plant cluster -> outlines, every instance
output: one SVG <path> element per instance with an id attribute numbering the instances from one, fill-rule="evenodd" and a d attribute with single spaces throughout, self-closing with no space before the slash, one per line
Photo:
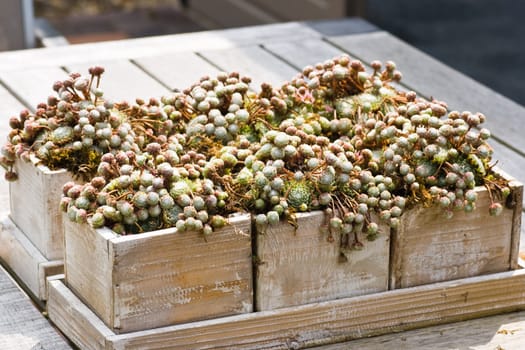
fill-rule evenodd
<path id="1" fill-rule="evenodd" d="M 208 234 L 227 223 L 227 216 L 239 212 L 251 212 L 261 232 L 268 226 L 285 220 L 295 225 L 295 213 L 324 209 L 327 221 L 323 227 L 328 239 L 341 234 L 342 249 L 361 249 L 363 236 L 370 241 L 377 236 L 380 222 L 396 229 L 405 209 L 416 204 L 440 206 L 447 217 L 451 217 L 455 210 L 473 211 L 477 197 L 474 187 L 484 185 L 491 195 L 490 215 L 498 215 L 503 210 L 502 203 L 511 192 L 507 184 L 490 169 L 492 150 L 487 141 L 491 133 L 481 126 L 486 117 L 480 113 L 449 111 L 443 101 L 421 99 L 413 92 L 400 91 L 393 86 L 402 78 L 393 62 L 372 62 L 369 70 L 360 62 L 343 55 L 314 66 L 305 67 L 301 73 L 278 88 L 263 83 L 258 93 L 250 89 L 250 79 L 235 73 L 221 73 L 214 77 L 205 77 L 185 90 L 160 99 L 115 104 L 102 100 L 102 93 L 98 90 L 101 68 L 92 69 L 90 79 L 74 74 L 67 80 L 54 85 L 59 97 L 51 97 L 32 114 L 26 111 L 10 121 L 13 130 L 3 152 L 1 164 L 10 169 L 17 155 L 23 158 L 31 151 L 49 167 L 66 167 L 74 173 L 85 173 L 87 183 L 65 183 L 61 206 L 72 221 L 91 223 L 95 227 L 108 226 L 120 234 L 137 233 L 174 226 L 180 231 L 195 230 Z M 15 174 L 8 170 L 7 177 L 13 179 Z M 80 161 L 71 163 L 70 156 Z"/>
<path id="2" fill-rule="evenodd" d="M 0 163 L 6 170 L 6 179 L 16 181 L 17 175 L 12 168 L 17 157 L 23 160 L 29 160 L 31 155 L 35 155 L 38 159 L 52 170 L 65 168 L 82 179 L 91 178 L 95 173 L 102 154 L 120 149 L 131 151 L 140 151 L 135 142 L 136 135 L 132 131 L 129 119 L 115 109 L 113 103 L 101 100 L 103 93 L 99 86 L 104 69 L 100 67 L 94 67 L 89 70 L 90 77 L 85 77 L 73 72 L 66 80 L 53 83 L 53 89 L 57 95 L 49 96 L 46 103 L 40 103 L 33 114 L 25 109 L 16 117 L 11 117 L 9 123 L 12 129 L 9 134 L 8 140 L 2 149 L 2 156 Z"/>

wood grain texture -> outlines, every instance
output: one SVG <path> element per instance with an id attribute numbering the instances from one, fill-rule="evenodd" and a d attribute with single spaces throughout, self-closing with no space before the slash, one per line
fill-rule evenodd
<path id="1" fill-rule="evenodd" d="M 31 297 L 38 301 L 47 301 L 47 289 L 46 278 L 52 276 L 63 273 L 63 260 L 57 260 L 48 261 L 33 245 L 8 217 L 7 216 L 0 218 L 0 259 L 4 262 L 13 274 L 23 283 L 25 291 L 32 295 Z"/>
<path id="2" fill-rule="evenodd" d="M 35 68 L 35 62 L 34 62 L 18 69 L 13 68 L 0 72 L 0 80 L 11 89 L 12 93 L 30 109 L 34 111 L 39 103 L 46 102 L 49 95 L 57 95 L 52 88 L 53 83 L 58 80 L 62 80 L 68 77 L 66 72 L 60 68 L 58 64 L 42 68 Z"/>
<path id="3" fill-rule="evenodd" d="M 101 80 L 100 87 L 104 92 L 104 97 L 113 101 L 119 102 L 125 100 L 125 101 L 134 102 L 136 98 L 141 98 L 147 101 L 150 97 L 154 97 L 158 98 L 169 93 L 169 89 L 160 83 L 128 60 L 123 59 L 119 60 L 110 60 L 93 61 L 85 63 L 71 64 L 66 65 L 66 69 L 71 72 L 78 72 L 84 75 L 88 75 L 88 68 L 95 65 L 104 66 L 105 70 Z"/>
<path id="4" fill-rule="evenodd" d="M 3 102 L 0 106 L 0 123 L 7 124 L 10 116 L 17 116 L 22 109 L 24 109 L 24 105 L 16 98 L 2 85 L 0 85 L 0 100 Z M 0 130 L 3 132 L 7 135 L 4 130 Z M 1 75 L 0 78 L 1 81 Z"/>
<path id="5" fill-rule="evenodd" d="M 305 66 L 314 65 L 319 62 L 323 62 L 343 53 L 343 51 L 325 42 L 319 38 L 312 38 L 299 41 L 276 42 L 265 44 L 264 48 L 281 58 L 297 69 L 298 71 L 302 70 Z M 289 80 L 292 77 L 288 77 Z"/>
<path id="6" fill-rule="evenodd" d="M 16 160 L 14 168 L 18 176 L 17 180 L 9 183 L 10 197 L 10 215 L 12 219 L 24 234 L 42 254 L 47 260 L 61 260 L 63 256 L 63 231 L 61 215 L 59 206 L 63 184 L 73 179 L 72 174 L 64 170 L 51 170 L 43 165 L 39 165 L 35 157 L 29 162 L 25 162 L 19 159 Z"/>
<path id="7" fill-rule="evenodd" d="M 400 333 L 396 333 L 319 347 L 314 348 L 310 350 L 340 350 L 355 349 L 366 350 L 389 349 L 418 350 L 422 349 L 431 350 L 453 350 L 462 349 L 493 350 L 497 349 L 506 350 L 522 350 L 525 334 L 525 311 L 516 312 L 449 324 L 429 327 Z"/>
<path id="8" fill-rule="evenodd" d="M 281 309 L 220 318 L 117 335 L 111 335 L 106 338 L 106 349 L 222 349 L 298 349 L 423 327 L 465 320 L 505 312 L 525 309 L 525 270 L 512 271 L 374 294 Z M 79 299 L 61 286 L 61 281 L 53 281 L 50 285 L 49 313 L 51 318 L 68 337 L 74 328 L 91 327 L 95 324 L 91 319 L 94 315 L 80 303 Z M 64 310 L 69 310 L 76 317 L 70 317 L 64 312 L 57 314 L 53 311 L 57 304 Z M 96 334 L 101 334 L 99 323 Z M 83 313 L 78 312 L 80 307 Z"/>
<path id="9" fill-rule="evenodd" d="M 0 266 L 0 349 L 5 350 L 70 350 L 72 349 L 63 337 L 47 320 L 34 305 L 28 297 L 10 277 L 4 268 Z"/>
<path id="10" fill-rule="evenodd" d="M 512 180 L 509 187 L 513 190 L 511 199 L 508 204 L 516 206 L 512 209 L 514 210 L 512 222 L 511 245 L 510 259 L 510 263 L 511 269 L 516 269 L 520 268 L 519 261 L 519 256 L 521 244 L 522 237 L 522 233 L 523 199 L 523 184 L 516 180 Z M 510 178 L 510 176 L 505 174 L 506 178 Z"/>
<path id="11" fill-rule="evenodd" d="M 258 26 L 201 32 L 189 33 L 116 41 L 48 48 L 44 50 L 29 50 L 1 53 L 0 58 L 0 72 L 15 70 L 24 70 L 28 67 L 54 67 L 79 63 L 135 58 L 147 56 L 178 52 L 189 52 L 203 50 L 213 50 L 233 48 L 242 45 L 264 44 L 269 42 L 295 40 L 314 37 L 320 37 L 320 33 L 301 23 L 291 22 Z"/>
<path id="12" fill-rule="evenodd" d="M 65 281 L 69 288 L 74 292 L 108 324 L 112 325 L 114 321 L 114 315 L 113 311 L 114 297 L 112 288 L 114 284 L 112 266 L 113 259 L 109 245 L 109 240 L 115 237 L 113 231 L 105 228 L 95 231 L 86 224 L 82 225 L 71 222 L 65 214 L 63 218 L 64 232 L 64 265 Z"/>
<path id="13" fill-rule="evenodd" d="M 39 264 L 38 269 L 39 283 L 39 287 L 40 295 L 38 296 L 40 300 L 46 301 L 48 299 L 47 282 L 47 278 L 55 278 L 59 275 L 63 275 L 64 271 L 64 265 L 63 260 L 54 260 L 52 261 L 47 261 Z"/>
<path id="14" fill-rule="evenodd" d="M 270 226 L 257 232 L 256 254 L 257 258 L 256 273 L 256 310 L 261 311 L 353 296 L 382 292 L 388 289 L 390 245 L 390 228 L 382 224 L 377 240 L 369 243 L 364 236 L 360 238 L 365 246 L 363 250 L 345 252 L 347 261 L 341 261 L 340 237 L 334 236 L 334 242 L 329 242 L 327 234 L 322 233 L 321 226 L 326 224 L 326 218 L 323 212 L 313 212 L 298 215 L 297 221 L 298 227 L 296 233 L 290 224 L 284 223 Z"/>
<path id="15" fill-rule="evenodd" d="M 179 53 L 173 53 L 157 56 L 142 57 L 134 60 L 136 64 L 172 90 L 178 89 L 182 91 L 183 89 L 188 88 L 193 84 L 199 81 L 200 78 L 206 75 L 215 76 L 219 71 L 219 69 L 192 52 L 181 52 Z"/>
<path id="16" fill-rule="evenodd" d="M 118 237 L 108 229 L 94 230 L 87 225 L 66 223 L 65 246 L 65 275 L 68 286 L 97 313 L 114 332 L 128 332 L 158 327 L 178 323 L 249 312 L 253 309 L 250 221 L 248 217 L 231 218 L 232 225 L 217 231 L 205 241 L 201 234 L 191 232 L 180 234 L 174 229 L 161 230 L 142 234 Z"/>
<path id="17" fill-rule="evenodd" d="M 0 224 L 0 257 L 9 267 L 24 283 L 27 287 L 35 296 L 39 297 L 44 293 L 40 291 L 39 277 L 39 265 L 48 261 L 45 258 L 24 235 L 13 222 L 9 217 L 2 217 Z"/>
<path id="18" fill-rule="evenodd" d="M 249 76 L 252 80 L 251 86 L 254 90 L 259 91 L 261 82 L 266 82 L 271 84 L 275 87 L 280 87 L 285 80 L 289 80 L 299 72 L 295 69 L 258 46 L 245 46 L 224 50 L 202 50 L 198 53 L 219 67 L 223 70 L 229 72 L 236 71 L 243 75 Z"/>
<path id="19" fill-rule="evenodd" d="M 491 203 L 488 191 L 483 187 L 475 187 L 478 197 L 475 210 L 469 214 L 458 210 L 450 220 L 443 217 L 443 210 L 436 205 L 431 207 L 415 206 L 402 214 L 400 227 L 392 234 L 391 288 L 405 288 L 425 284 L 505 271 L 516 268 L 517 254 L 519 243 L 523 185 L 517 182 L 511 182 L 513 202 L 512 208 L 505 208 L 500 216 L 489 216 L 489 207 Z"/>
<path id="20" fill-rule="evenodd" d="M 52 322 L 61 330 L 66 334 L 67 338 L 80 348 L 88 350 L 106 350 L 106 339 L 115 335 L 82 301 L 75 296 L 75 295 L 62 281 L 54 279 L 48 279 L 48 301 L 46 305 L 48 314 Z"/>

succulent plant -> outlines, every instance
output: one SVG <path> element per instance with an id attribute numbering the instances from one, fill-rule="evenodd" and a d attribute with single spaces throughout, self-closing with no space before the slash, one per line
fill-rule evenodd
<path id="1" fill-rule="evenodd" d="M 109 151 L 113 152 L 117 150 L 140 151 L 135 142 L 135 135 L 127 118 L 116 110 L 112 102 L 102 99 L 103 92 L 100 88 L 100 79 L 104 71 L 103 67 L 91 67 L 89 71 L 89 78 L 76 73 L 71 73 L 67 79 L 55 82 L 52 87 L 56 94 L 48 98 L 46 103 L 40 103 L 34 113 L 27 110 L 22 111 L 18 117 L 12 117 L 10 121 L 11 131 L 7 142 L 2 149 L 3 156 L 0 160 L 0 164 L 6 169 L 6 179 L 15 181 L 17 177 L 12 168 L 17 157 L 23 160 L 28 160 L 31 154 L 35 155 L 41 163 L 53 170 L 64 168 L 83 179 L 88 179 L 95 173 L 102 154 Z"/>
<path id="2" fill-rule="evenodd" d="M 94 227 L 108 226 L 119 234 L 139 233 L 166 227 L 176 227 L 179 231 L 194 230 L 208 234 L 227 224 L 230 215 L 240 212 L 251 213 L 260 231 L 283 220 L 295 225 L 296 213 L 322 209 L 327 216 L 322 229 L 329 241 L 340 234 L 341 251 L 363 248 L 362 238 L 373 240 L 378 236 L 380 222 L 397 229 L 403 211 L 416 204 L 441 206 L 446 217 L 451 217 L 456 210 L 473 211 L 477 197 L 473 187 L 483 185 L 489 189 L 491 200 L 490 215 L 498 215 L 503 209 L 502 203 L 510 192 L 507 182 L 492 172 L 490 132 L 480 126 L 487 119 L 480 113 L 449 111 L 445 102 L 420 98 L 413 92 L 399 91 L 393 85 L 403 77 L 393 62 L 371 62 L 369 71 L 362 62 L 344 55 L 305 68 L 297 75 L 277 88 L 263 82 L 259 94 L 250 88 L 250 79 L 235 73 L 220 73 L 215 77 L 204 77 L 185 90 L 156 100 L 113 103 L 103 100 L 98 86 L 103 69 L 91 68 L 89 79 L 73 73 L 68 80 L 54 84 L 59 97 L 52 97 L 33 114 L 26 111 L 10 121 L 12 132 L 3 152 L 2 165 L 10 170 L 16 156 L 26 157 L 31 150 L 49 167 L 66 167 L 73 172 L 89 174 L 84 184 L 68 183 L 64 185 L 61 206 L 71 220 L 90 223 Z M 8 170 L 7 177 L 14 178 L 14 174 Z"/>
<path id="3" fill-rule="evenodd" d="M 250 198 L 245 208 L 256 213 L 256 223 L 260 226 L 275 222 L 275 213 L 293 223 L 295 212 L 323 209 L 327 216 L 326 229 L 329 239 L 337 233 L 342 235 L 343 249 L 358 249 L 363 247 L 359 237 L 362 233 L 369 239 L 375 239 L 379 226 L 371 214 L 375 212 L 379 220 L 396 229 L 405 209 L 418 203 L 426 206 L 436 204 L 443 208 L 446 217 L 451 217 L 454 210 L 473 211 L 476 202 L 475 186 L 484 185 L 492 192 L 500 194 L 500 201 L 510 192 L 505 181 L 492 173 L 490 164 L 492 149 L 487 143 L 490 133 L 487 129 L 478 129 L 486 117 L 479 113 L 448 111 L 445 103 L 440 101 L 426 101 L 412 92 L 397 91 L 389 83 L 399 81 L 401 77 L 393 62 L 387 62 L 383 71 L 381 62 L 372 62 L 372 72 L 367 73 L 363 63 L 341 56 L 312 67 L 306 67 L 302 73 L 277 90 L 264 83 L 260 97 L 272 106 L 269 130 L 263 134 L 258 145 L 252 145 L 255 157 L 245 160 L 245 169 L 252 171 L 251 182 L 243 185 Z M 501 213 L 502 204 L 493 196 L 490 214 Z"/>
<path id="4" fill-rule="evenodd" d="M 138 155 L 132 152 L 105 153 L 102 157 L 98 173 L 92 180 L 82 185 L 71 182 L 64 185 L 61 207 L 72 221 L 86 222 L 89 217 L 91 225 L 96 228 L 107 226 L 120 234 L 139 233 L 169 227 L 177 227 L 178 231 L 194 230 L 210 233 L 216 228 L 224 226 L 227 220 L 218 213 L 226 206 L 227 193 L 212 181 L 201 176 L 199 162 L 204 160 L 204 156 L 193 152 L 190 157 L 172 157 L 171 152 L 177 153 L 177 142 L 172 139 L 156 153 L 145 152 Z"/>

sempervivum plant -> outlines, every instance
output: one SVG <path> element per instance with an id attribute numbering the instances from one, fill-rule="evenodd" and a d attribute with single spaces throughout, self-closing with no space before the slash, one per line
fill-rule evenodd
<path id="1" fill-rule="evenodd" d="M 263 118 L 269 110 L 268 104 L 262 104 L 261 100 L 254 92 L 249 89 L 250 78 L 241 76 L 236 72 L 230 73 L 220 73 L 215 77 L 204 77 L 184 91 L 169 98 L 163 99 L 167 106 L 174 106 L 175 114 L 180 115 L 180 121 L 184 123 L 184 129 L 180 131 L 188 137 L 188 147 L 194 150 L 201 150 L 210 156 L 214 156 L 211 149 L 231 144 L 235 147 L 246 138 L 255 143 L 260 139 L 261 133 L 267 130 L 263 124 L 265 122 Z"/>
<path id="2" fill-rule="evenodd" d="M 99 86 L 101 76 L 105 70 L 101 67 L 91 67 L 88 77 L 73 72 L 67 79 L 53 83 L 53 89 L 57 94 L 48 98 L 47 103 L 40 103 L 33 114 L 27 110 L 22 111 L 18 117 L 11 117 L 10 122 L 11 130 L 7 142 L 2 149 L 2 156 L 0 163 L 6 170 L 6 179 L 11 180 L 16 180 L 17 176 L 12 169 L 16 156 L 27 161 L 32 154 L 36 156 L 40 162 L 53 170 L 63 168 L 84 179 L 91 177 L 95 172 L 102 154 L 109 151 L 122 150 L 139 151 L 131 126 L 123 115 L 115 109 L 112 103 L 102 99 L 103 93 Z"/>
<path id="3" fill-rule="evenodd" d="M 368 73 L 361 62 L 342 56 L 313 67 L 306 67 L 301 74 L 277 90 L 267 85 L 263 86 L 261 97 L 270 101 L 272 108 L 272 129 L 266 132 L 257 145 L 252 145 L 254 155 L 247 158 L 242 171 L 250 181 L 244 183 L 244 196 L 248 208 L 257 214 L 254 221 L 260 226 L 275 223 L 284 217 L 293 223 L 295 212 L 322 209 L 328 214 L 325 229 L 329 239 L 335 234 L 342 234 L 342 248 L 362 248 L 360 234 L 374 240 L 379 226 L 371 214 L 375 212 L 380 220 L 395 228 L 399 225 L 399 218 L 406 208 L 417 203 L 428 205 L 436 203 L 442 207 L 446 216 L 451 218 L 454 210 L 473 211 L 477 194 L 472 189 L 477 185 L 485 185 L 492 194 L 491 214 L 499 214 L 502 208 L 501 202 L 510 192 L 506 183 L 490 171 L 491 148 L 486 141 L 490 135 L 488 130 L 478 128 L 486 118 L 480 113 L 448 111 L 444 102 L 419 99 L 414 92 L 399 92 L 389 84 L 402 78 L 392 62 L 387 62 L 384 69 L 379 61 L 372 62 L 372 72 Z"/>
<path id="4" fill-rule="evenodd" d="M 195 152 L 190 152 L 178 157 L 181 150 L 172 139 L 163 150 L 160 145 L 153 143 L 148 145 L 149 151 L 138 155 L 132 152 L 105 153 L 102 157 L 98 173 L 91 181 L 81 185 L 71 182 L 64 184 L 61 206 L 71 220 L 81 223 L 89 221 L 94 228 L 106 226 L 120 234 L 130 234 L 150 231 L 162 228 L 175 227 L 181 232 L 188 230 L 196 230 L 208 234 L 226 224 L 226 219 L 221 214 L 225 213 L 227 194 L 220 186 L 202 175 L 201 167 L 206 157 Z"/>
<path id="5" fill-rule="evenodd" d="M 451 217 L 455 210 L 473 211 L 477 197 L 474 187 L 482 184 L 489 189 L 492 201 L 490 214 L 498 215 L 502 209 L 501 203 L 510 192 L 506 182 L 491 171 L 491 149 L 487 142 L 490 132 L 480 126 L 486 117 L 479 113 L 449 111 L 444 102 L 419 98 L 414 92 L 398 91 L 393 84 L 402 78 L 393 62 L 372 62 L 368 71 L 363 63 L 344 55 L 307 68 L 277 89 L 265 83 L 258 94 L 249 89 L 249 79 L 236 73 L 221 73 L 216 77 L 205 77 L 187 89 L 160 100 L 139 101 L 135 104 L 115 104 L 114 109 L 129 122 L 139 151 L 122 148 L 102 155 L 96 178 L 83 185 L 65 184 L 62 207 L 74 221 L 91 223 L 94 227 L 107 226 L 122 234 L 142 232 L 173 226 L 181 230 L 201 230 L 207 234 L 227 223 L 227 216 L 237 212 L 253 212 L 256 226 L 263 231 L 267 226 L 284 221 L 295 224 L 296 213 L 324 209 L 327 219 L 323 229 L 329 240 L 341 234 L 342 250 L 363 248 L 362 240 L 376 238 L 380 222 L 396 228 L 405 209 L 416 204 L 441 206 L 446 217 Z"/>
<path id="6" fill-rule="evenodd" d="M 121 151 L 116 153 L 107 153 L 102 156 L 96 175 L 91 181 L 81 185 L 71 182 L 64 185 L 61 207 L 72 221 L 88 222 L 95 228 L 106 226 L 121 234 L 137 233 L 175 226 L 179 231 L 196 230 L 208 234 L 227 223 L 227 217 L 244 210 L 238 201 L 235 183 L 242 161 L 252 153 L 250 149 L 251 143 L 243 133 L 254 133 L 247 125 L 259 115 L 261 108 L 254 108 L 256 95 L 248 90 L 248 78 L 240 78 L 237 73 L 221 74 L 216 78 L 204 78 L 185 92 L 162 98 L 160 103 L 154 98 L 147 103 L 140 101 L 133 105 L 124 103 L 116 104 L 116 108 L 127 117 L 136 135 L 135 140 L 140 149 L 139 153 Z"/>

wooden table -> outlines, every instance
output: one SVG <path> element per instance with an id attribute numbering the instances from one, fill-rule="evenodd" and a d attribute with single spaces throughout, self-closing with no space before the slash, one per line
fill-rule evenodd
<path id="1" fill-rule="evenodd" d="M 367 63 L 375 59 L 395 61 L 404 76 L 400 87 L 415 91 L 421 96 L 428 98 L 433 97 L 447 102 L 450 109 L 478 111 L 487 115 L 486 127 L 493 132 L 492 144 L 498 166 L 521 182 L 525 182 L 525 140 L 522 133 L 525 117 L 525 108 L 419 51 L 406 43 L 360 19 L 345 20 L 308 23 L 289 23 L 216 31 L 203 32 L 109 42 L 0 53 L 0 132 L 4 138 L 8 128 L 7 119 L 23 108 L 34 109 L 37 104 L 53 93 L 51 86 L 53 82 L 66 77 L 68 72 L 86 73 L 89 66 L 101 65 L 106 68 L 102 87 L 107 98 L 118 100 L 132 100 L 137 97 L 145 98 L 162 96 L 176 89 L 184 89 L 204 75 L 213 75 L 220 71 L 238 71 L 253 78 L 255 88 L 263 81 L 277 85 L 295 75 L 302 67 L 326 60 L 344 52 Z M 0 191 L 0 211 L 8 211 L 7 185 L 2 181 Z M 522 251 L 525 242 L 522 238 Z"/>

